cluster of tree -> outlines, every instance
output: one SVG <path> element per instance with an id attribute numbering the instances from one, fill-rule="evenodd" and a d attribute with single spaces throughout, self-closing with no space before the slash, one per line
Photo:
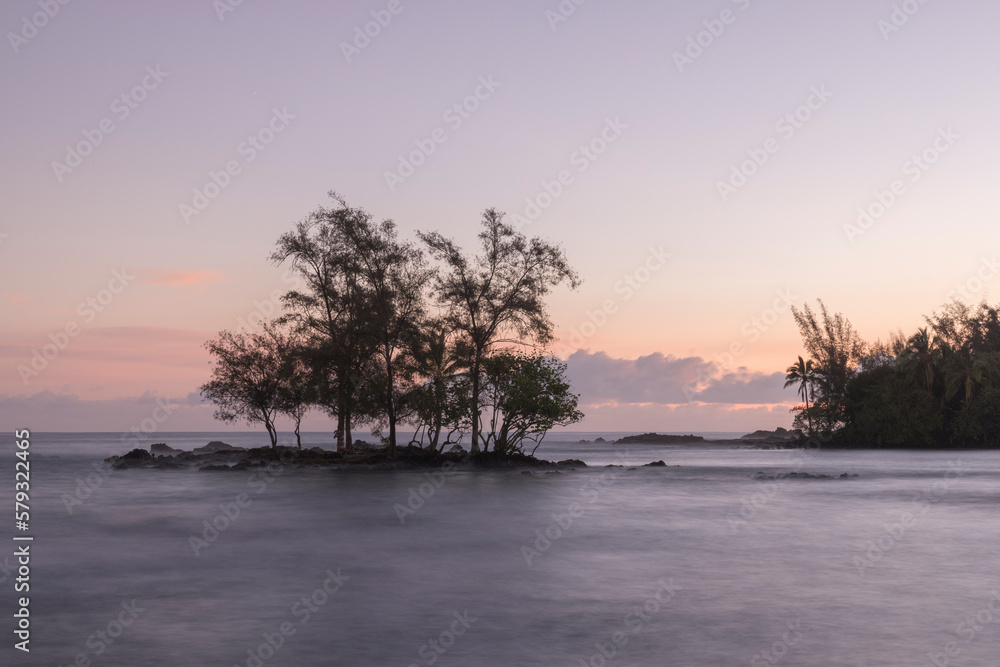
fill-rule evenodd
<path id="1" fill-rule="evenodd" d="M 868 446 L 1000 446 L 1000 308 L 983 303 L 974 307 L 954 300 L 924 320 L 927 325 L 907 337 L 899 331 L 887 341 L 865 342 L 842 314 L 831 314 L 820 300 L 818 312 L 808 306 L 792 309 L 810 359 L 800 358 L 788 368 L 786 386 L 797 385 L 805 403 L 796 408 L 795 427 L 829 436 L 838 444 Z"/>
<path id="2" fill-rule="evenodd" d="M 366 424 L 385 441 L 390 457 L 396 454 L 398 425 L 414 427 L 413 444 L 440 450 L 471 433 L 471 452 L 492 450 L 501 454 L 523 452 L 526 445 L 538 445 L 548 429 L 577 422 L 583 417 L 564 377 L 565 365 L 540 351 L 552 340 L 552 325 L 543 299 L 562 282 L 575 289 L 580 281 L 559 247 L 536 238 L 529 239 L 503 221 L 503 214 L 491 209 L 484 212 L 480 234 L 481 253 L 473 258 L 440 233 L 417 233 L 421 246 L 400 239 L 393 221 L 375 222 L 367 210 L 351 207 L 335 193 L 330 193 L 336 205 L 317 209 L 278 240 L 270 259 L 276 264 L 290 264 L 303 285 L 283 296 L 284 313 L 255 333 L 222 332 L 206 345 L 214 361 L 213 374 L 201 392 L 217 406 L 217 419 L 265 424 L 273 449 L 277 444 L 276 418 L 282 414 L 292 419 L 299 448 L 301 420 L 310 409 L 320 409 L 336 420 L 337 448 L 351 448 L 353 428 Z"/>

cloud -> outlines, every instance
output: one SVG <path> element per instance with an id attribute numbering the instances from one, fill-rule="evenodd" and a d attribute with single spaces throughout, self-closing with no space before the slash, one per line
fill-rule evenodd
<path id="1" fill-rule="evenodd" d="M 184 351 L 204 338 L 201 333 L 162 329 L 112 328 L 99 330 L 101 345 L 80 345 L 76 352 L 90 363 L 79 368 L 93 382 L 108 386 L 89 387 L 73 374 L 74 382 L 62 382 L 57 369 L 44 377 L 49 387 L 60 387 L 59 394 L 49 390 L 14 395 L 25 388 L 20 385 L 0 396 L 0 421 L 17 427 L 43 431 L 88 431 L 124 433 L 148 420 L 163 400 L 173 407 L 168 418 L 160 427 L 160 431 L 209 431 L 248 428 L 243 424 L 224 424 L 213 419 L 214 408 L 196 391 L 189 390 L 204 380 L 206 359 L 190 358 Z M 614 358 L 603 352 L 576 351 L 568 360 L 568 377 L 587 417 L 573 430 L 642 431 L 745 431 L 791 425 L 790 407 L 798 402 L 794 388 L 783 389 L 784 374 L 753 372 L 743 368 L 723 373 L 715 364 L 700 357 L 678 357 L 656 353 L 632 359 Z M 101 370 L 114 367 L 113 357 L 139 360 L 144 353 L 150 360 L 141 373 L 131 373 L 127 381 L 119 374 L 101 375 Z M 308 430 L 333 430 L 331 419 L 317 410 L 310 414 L 303 426 Z M 164 396 L 165 377 L 170 370 L 180 373 L 168 385 L 177 387 Z M 68 349 L 66 358 L 58 361 L 70 365 L 74 362 Z M 684 388 L 696 385 L 689 402 Z M 158 393 L 145 389 L 152 385 L 161 387 Z"/>
<path id="2" fill-rule="evenodd" d="M 784 375 L 780 373 L 765 374 L 741 368 L 725 374 L 721 373 L 717 365 L 700 357 L 678 357 L 656 353 L 632 359 L 613 358 L 603 352 L 578 351 L 569 357 L 567 374 L 575 392 L 580 394 L 582 405 L 627 404 L 686 405 L 693 402 L 739 406 L 785 404 L 796 403 L 794 388 L 783 389 Z"/>
<path id="3" fill-rule="evenodd" d="M 67 392 L 59 393 L 46 390 L 32 394 L 0 395 L 0 422 L 18 429 L 26 428 L 37 432 L 93 432 L 118 434 L 131 432 L 138 427 L 149 433 L 148 426 L 154 424 L 156 433 L 194 431 L 259 430 L 242 422 L 227 424 L 213 419 L 214 406 L 207 402 L 197 391 L 178 396 L 168 397 L 153 391 L 147 391 L 138 395 L 107 399 L 85 399 L 76 394 Z M 315 410 L 302 424 L 306 430 L 333 430 L 334 424 L 330 418 Z M 287 434 L 291 429 L 291 423 L 283 418 L 278 420 L 280 429 Z M 358 428 L 358 433 L 363 434 L 366 429 Z"/>
<path id="4" fill-rule="evenodd" d="M 711 382 L 706 388 L 694 395 L 694 400 L 707 403 L 717 403 L 737 405 L 786 404 L 797 404 L 795 388 L 784 389 L 785 373 L 778 372 L 770 374 L 751 373 L 742 368 L 739 372 L 727 374 Z"/>
<path id="5" fill-rule="evenodd" d="M 142 269 L 134 271 L 139 275 L 139 283 L 154 285 L 161 285 L 171 287 L 184 287 L 197 284 L 209 284 L 221 282 L 224 276 L 221 272 L 213 270 L 169 270 Z"/>
<path id="6" fill-rule="evenodd" d="M 149 391 L 137 396 L 98 400 L 85 400 L 74 394 L 58 394 L 45 390 L 29 395 L 0 395 L 0 421 L 40 432 L 68 431 L 85 432 L 127 432 L 133 427 L 138 427 L 145 420 L 155 417 L 163 430 L 177 431 L 184 430 L 219 429 L 218 424 L 211 420 L 211 409 L 204 404 L 197 392 L 180 398 L 163 397 Z"/>

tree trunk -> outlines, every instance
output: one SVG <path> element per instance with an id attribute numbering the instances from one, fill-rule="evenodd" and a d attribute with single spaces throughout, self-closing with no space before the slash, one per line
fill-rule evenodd
<path id="1" fill-rule="evenodd" d="M 347 443 L 347 451 L 354 452 L 354 444 L 351 425 L 351 413 L 349 408 L 347 408 L 345 416 L 345 432 Z"/>
<path id="2" fill-rule="evenodd" d="M 345 450 L 344 441 L 344 416 L 342 411 L 338 409 L 336 438 L 337 450 L 339 452 Z"/>
<path id="3" fill-rule="evenodd" d="M 446 399 L 444 382 L 439 378 L 435 377 L 433 381 L 433 397 L 434 413 L 432 423 L 428 428 L 428 437 L 433 450 L 437 451 L 443 424 L 443 406 Z M 432 431 L 433 428 L 433 436 L 431 435 Z"/>
<path id="4" fill-rule="evenodd" d="M 297 419 L 295 425 L 295 433 L 298 449 L 301 450 L 302 446 L 300 432 L 300 425 L 301 419 Z"/>
<path id="5" fill-rule="evenodd" d="M 807 383 L 805 390 L 805 395 L 807 418 L 807 422 L 809 431 L 809 435 L 812 436 L 813 430 L 811 422 L 811 415 L 809 412 L 809 388 Z"/>
<path id="6" fill-rule="evenodd" d="M 388 456 L 393 459 L 396 455 L 396 420 L 393 389 L 394 380 L 393 373 L 394 373 L 391 358 L 387 349 L 386 358 L 387 382 L 387 403 L 389 427 L 389 433 Z"/>
<path id="7" fill-rule="evenodd" d="M 472 437 L 470 453 L 475 454 L 480 452 L 479 445 L 479 404 L 480 382 L 480 373 L 481 353 L 478 349 L 475 354 L 474 363 L 471 370 L 472 378 L 472 404 L 471 408 L 472 414 Z"/>
<path id="8" fill-rule="evenodd" d="M 265 426 L 267 430 L 271 444 L 272 450 L 276 455 L 276 449 L 277 433 L 275 428 L 269 420 L 265 420 Z"/>

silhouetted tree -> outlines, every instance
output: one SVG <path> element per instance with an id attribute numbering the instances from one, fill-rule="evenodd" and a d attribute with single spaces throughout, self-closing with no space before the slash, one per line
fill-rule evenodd
<path id="1" fill-rule="evenodd" d="M 272 450 L 276 451 L 277 441 L 275 418 L 282 410 L 282 385 L 285 379 L 289 341 L 272 323 L 258 333 L 237 333 L 222 331 L 217 339 L 205 344 L 215 362 L 210 380 L 200 388 L 203 395 L 216 405 L 215 418 L 228 423 L 244 420 L 248 424 L 263 423 L 269 435 Z"/>
<path id="2" fill-rule="evenodd" d="M 865 356 L 865 344 L 847 319 L 839 313 L 831 315 L 820 299 L 818 316 L 806 303 L 801 310 L 793 306 L 792 312 L 800 331 L 805 349 L 815 362 L 814 373 L 817 378 L 813 388 L 818 389 L 818 396 L 814 393 L 815 413 L 821 421 L 824 432 L 834 431 L 843 421 L 844 400 L 848 382 Z"/>
<path id="3" fill-rule="evenodd" d="M 319 383 L 324 409 L 337 417 L 337 449 L 352 442 L 352 420 L 359 378 L 373 351 L 370 329 L 373 320 L 372 295 L 365 287 L 360 263 L 353 243 L 352 230 L 367 221 L 367 214 L 359 209 L 352 209 L 334 192 L 329 195 L 340 205 L 335 208 L 320 207 L 278 240 L 270 259 L 278 265 L 288 260 L 304 280 L 305 289 L 289 291 L 282 299 L 287 311 L 281 320 L 293 323 L 301 334 L 310 339 L 322 362 L 318 367 L 325 376 Z"/>
<path id="4" fill-rule="evenodd" d="M 284 356 L 279 391 L 279 412 L 292 419 L 298 448 L 302 449 L 300 429 L 302 420 L 314 404 L 318 401 L 317 390 L 312 369 L 309 364 L 310 353 L 301 340 L 291 339 Z"/>
<path id="5" fill-rule="evenodd" d="M 449 334 L 441 321 L 429 321 L 413 341 L 407 358 L 412 376 L 422 379 L 407 393 L 407 402 L 412 412 L 416 428 L 415 438 L 423 432 L 427 434 L 428 448 L 438 450 L 451 443 L 455 433 L 463 434 L 471 428 L 465 397 L 455 389 L 455 382 L 468 366 L 468 351 L 462 349 L 457 339 Z M 449 431 L 442 443 L 441 436 L 444 429 Z"/>
<path id="6" fill-rule="evenodd" d="M 398 240 L 395 225 L 390 220 L 374 225 L 367 213 L 359 209 L 355 215 L 351 216 L 345 230 L 359 267 L 358 278 L 368 296 L 368 333 L 381 365 L 379 383 L 383 394 L 377 410 L 384 415 L 388 426 L 388 456 L 396 456 L 396 427 L 403 390 L 401 386 L 406 380 L 406 365 L 398 362 L 405 355 L 412 341 L 419 335 L 420 325 L 425 315 L 424 291 L 434 272 L 426 267 L 422 253 L 410 244 Z"/>
<path id="7" fill-rule="evenodd" d="M 445 309 L 445 318 L 450 328 L 466 339 L 471 350 L 470 360 L 472 451 L 479 452 L 479 420 L 482 364 L 487 352 L 497 343 L 546 344 L 552 339 L 552 326 L 543 299 L 553 287 L 567 281 L 573 290 L 581 283 L 576 273 L 569 265 L 561 248 L 535 238 L 529 239 L 503 222 L 503 214 L 490 208 L 483 215 L 480 238 L 482 253 L 472 260 L 451 240 L 436 232 L 418 234 L 428 247 L 432 256 L 442 263 L 444 271 L 439 274 L 435 286 L 436 297 Z"/>
<path id="8" fill-rule="evenodd" d="M 484 376 L 483 407 L 489 410 L 490 416 L 487 428 L 483 428 L 484 442 L 488 445 L 492 443 L 494 452 L 501 455 L 524 452 L 525 442 L 534 444 L 532 455 L 550 429 L 557 426 L 563 427 L 580 421 L 584 415 L 577 409 L 578 397 L 570 392 L 570 385 L 565 379 L 566 364 L 553 357 L 502 352 L 486 357 L 483 361 Z"/>
<path id="9" fill-rule="evenodd" d="M 788 387 L 795 384 L 799 384 L 799 394 L 802 396 L 805 403 L 805 413 L 807 417 L 808 428 L 810 435 L 812 432 L 812 426 L 809 402 L 810 402 L 810 385 L 815 381 L 814 364 L 812 360 L 803 360 L 802 356 L 799 356 L 796 363 L 789 367 L 786 372 L 786 379 L 784 387 Z"/>
<path id="10" fill-rule="evenodd" d="M 931 335 L 926 327 L 920 329 L 908 339 L 899 359 L 901 367 L 904 371 L 913 374 L 923 384 L 926 389 L 931 390 L 938 373 L 943 354 L 941 345 L 937 338 Z"/>

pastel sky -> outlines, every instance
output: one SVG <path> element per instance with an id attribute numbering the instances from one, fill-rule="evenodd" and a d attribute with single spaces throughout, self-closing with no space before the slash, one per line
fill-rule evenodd
<path id="1" fill-rule="evenodd" d="M 152 415 L 159 399 L 175 406 L 161 430 L 222 429 L 196 394 L 210 372 L 203 342 L 264 309 L 288 283 L 266 259 L 276 238 L 337 191 L 355 205 L 396 221 L 405 237 L 435 228 L 472 249 L 482 210 L 502 209 L 526 231 L 560 243 L 585 282 L 577 292 L 558 290 L 549 300 L 562 355 L 589 417 L 577 428 L 592 430 L 739 430 L 790 425 L 794 391 L 782 389 L 783 370 L 803 351 L 788 306 L 821 298 L 871 339 L 913 329 L 955 294 L 974 302 L 995 295 L 1000 139 L 1000 55 L 995 34 L 1000 6 L 987 0 L 691 1 L 514 0 L 502 2 L 382 0 L 333 4 L 316 0 L 183 0 L 170 2 L 11 0 L 0 7 L 3 90 L 0 233 L 0 418 L 11 427 L 48 431 L 124 431 Z M 51 342 L 59 351 L 28 374 L 34 354 Z M 317 415 L 309 427 L 328 430 L 329 420 Z M 706 376 L 694 396 L 682 388 Z"/>

